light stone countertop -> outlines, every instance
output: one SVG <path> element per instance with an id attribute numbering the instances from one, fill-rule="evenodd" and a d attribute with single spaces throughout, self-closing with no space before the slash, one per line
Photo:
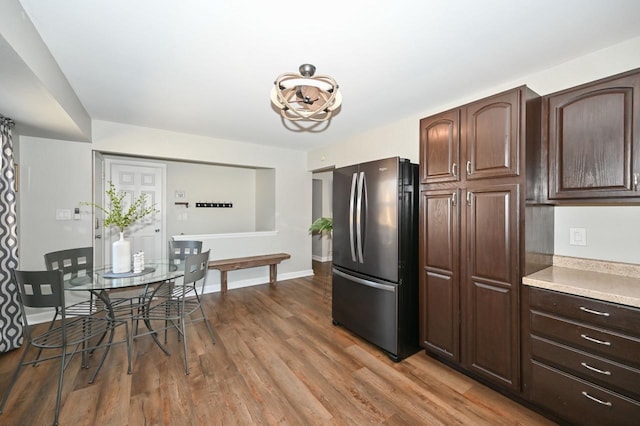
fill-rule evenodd
<path id="1" fill-rule="evenodd" d="M 554 256 L 553 266 L 523 277 L 523 284 L 530 286 L 617 303 L 640 308 L 640 265 L 556 256 Z"/>

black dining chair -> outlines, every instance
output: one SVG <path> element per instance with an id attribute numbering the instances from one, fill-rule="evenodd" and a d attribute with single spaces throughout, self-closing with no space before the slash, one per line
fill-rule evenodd
<path id="1" fill-rule="evenodd" d="M 197 254 L 202 253 L 202 241 L 190 240 L 176 241 L 178 240 L 169 240 L 168 245 L 168 257 L 171 263 L 176 263 L 178 264 L 185 261 L 186 256 Z"/>
<path id="2" fill-rule="evenodd" d="M 130 337 L 127 322 L 115 319 L 105 311 L 103 316 L 93 315 L 68 318 L 65 304 L 64 275 L 62 270 L 48 271 L 28 271 L 12 270 L 12 277 L 18 288 L 18 296 L 22 313 L 23 327 L 26 343 L 23 352 L 0 404 L 0 414 L 1 414 L 22 367 L 29 365 L 35 365 L 53 359 L 60 359 L 60 363 L 54 424 L 58 425 L 64 372 L 75 354 L 79 352 L 87 353 L 101 348 L 105 351 L 88 383 L 93 383 L 112 345 L 118 343 L 127 342 L 128 373 L 131 374 L 131 354 Z M 60 317 L 60 323 L 40 333 L 34 333 L 25 308 L 55 308 Z M 35 359 L 27 361 L 27 355 L 31 347 L 41 350 L 50 350 L 51 355 L 40 359 L 40 351 Z M 124 325 L 125 339 L 114 341 L 115 330 Z M 105 333 L 110 335 L 106 343 L 102 343 Z"/>
<path id="3" fill-rule="evenodd" d="M 165 322 L 165 330 L 175 328 L 183 341 L 185 365 L 185 375 L 190 373 L 188 358 L 187 325 L 199 322 L 205 322 L 208 331 L 215 344 L 215 339 L 211 325 L 201 303 L 201 295 L 203 294 L 208 270 L 209 251 L 201 253 L 185 256 L 184 263 L 185 270 L 182 282 L 174 283 L 170 293 L 158 297 L 162 287 L 156 289 L 157 294 L 153 293 L 150 297 L 159 299 L 159 303 L 151 306 L 146 311 L 141 313 L 136 319 L 152 321 L 157 320 Z"/>
<path id="4" fill-rule="evenodd" d="M 82 284 L 86 282 L 91 282 L 93 271 L 93 247 L 80 247 L 49 252 L 44 255 L 45 267 L 49 271 L 62 270 L 65 281 L 74 280 L 77 284 Z M 87 316 L 102 312 L 105 308 L 105 304 L 90 292 L 88 300 L 72 303 L 65 307 L 67 316 Z M 121 298 L 111 296 L 109 302 L 110 308 L 119 311 L 123 304 L 128 304 L 124 308 L 126 312 L 131 313 L 134 308 L 134 303 L 135 299 L 129 298 Z M 56 309 L 53 317 L 50 323 L 50 329 L 54 326 L 56 320 L 60 314 L 60 310 Z M 41 354 L 42 350 L 40 348 L 37 357 Z"/>
<path id="5" fill-rule="evenodd" d="M 62 270 L 65 280 L 91 280 L 93 271 L 93 247 L 82 247 L 49 252 L 44 255 L 45 267 L 49 271 Z M 66 307 L 66 313 L 69 315 L 89 315 L 100 310 L 104 307 L 90 295 L 90 299 L 85 301 L 78 302 Z M 56 310 L 53 318 L 52 323 L 56 320 L 59 314 L 59 310 Z"/>
<path id="6" fill-rule="evenodd" d="M 184 262 L 187 256 L 201 253 L 203 244 L 202 241 L 194 240 L 168 240 L 168 255 L 169 263 L 179 267 L 184 266 Z M 175 287 L 176 281 L 174 280 L 167 286 L 164 289 L 166 296 L 170 295 Z M 168 328 L 165 323 L 164 342 L 167 343 L 167 336 Z M 176 280 L 179 283 L 180 279 Z"/>
<path id="7" fill-rule="evenodd" d="M 45 265 L 48 270 L 63 270 L 65 280 L 74 280 L 79 284 L 91 281 L 93 272 L 93 247 L 82 247 L 49 252 L 44 255 Z M 90 315 L 102 311 L 105 307 L 101 300 L 94 297 L 91 292 L 90 299 L 69 305 L 66 308 L 67 315 Z M 134 303 L 137 298 L 110 296 L 110 305 L 111 309 L 122 310 L 121 304 L 129 304 L 123 308 L 130 313 L 134 308 Z M 55 321 L 58 314 L 57 310 L 52 321 Z"/>

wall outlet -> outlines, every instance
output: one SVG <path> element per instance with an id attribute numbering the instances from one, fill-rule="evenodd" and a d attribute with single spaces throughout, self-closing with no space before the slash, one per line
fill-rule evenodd
<path id="1" fill-rule="evenodd" d="M 569 242 L 570 245 L 579 246 L 587 246 L 586 233 L 586 228 L 569 228 L 570 235 Z"/>

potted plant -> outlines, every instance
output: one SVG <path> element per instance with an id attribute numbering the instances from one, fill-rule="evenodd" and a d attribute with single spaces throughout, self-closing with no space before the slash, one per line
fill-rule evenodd
<path id="1" fill-rule="evenodd" d="M 142 194 L 130 204 L 129 208 L 125 208 L 124 201 L 126 194 L 124 191 L 118 191 L 113 183 L 109 180 L 106 194 L 108 199 L 109 205 L 104 207 L 95 203 L 84 203 L 82 204 L 90 205 L 102 211 L 105 216 L 104 223 L 105 229 L 114 226 L 118 228 L 120 235 L 120 239 L 114 242 L 112 246 L 112 264 L 114 273 L 125 273 L 131 271 L 131 251 L 130 242 L 124 239 L 124 233 L 128 227 L 144 217 L 157 212 L 155 205 L 151 206 L 146 206 L 146 194 Z"/>
<path id="2" fill-rule="evenodd" d="M 313 222 L 309 229 L 309 232 L 314 233 L 321 234 L 326 231 L 331 232 L 333 224 L 332 218 L 326 217 L 320 217 Z"/>

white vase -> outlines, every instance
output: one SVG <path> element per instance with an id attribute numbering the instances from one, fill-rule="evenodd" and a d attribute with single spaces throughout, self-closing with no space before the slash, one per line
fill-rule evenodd
<path id="1" fill-rule="evenodd" d="M 112 273 L 125 273 L 131 271 L 131 251 L 130 242 L 124 239 L 124 233 L 120 231 L 120 239 L 116 241 L 112 244 Z"/>

